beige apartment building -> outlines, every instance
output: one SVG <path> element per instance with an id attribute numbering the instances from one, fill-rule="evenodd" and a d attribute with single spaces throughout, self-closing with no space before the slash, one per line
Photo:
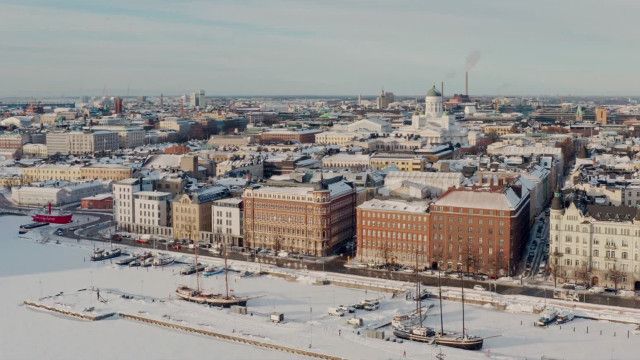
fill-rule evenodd
<path id="1" fill-rule="evenodd" d="M 172 204 L 173 218 L 173 235 L 175 239 L 181 239 L 200 240 L 201 236 L 200 232 L 211 232 L 212 228 L 212 207 L 213 201 L 229 196 L 229 192 L 226 187 L 216 186 L 188 194 L 180 194 L 175 197 Z"/>
<path id="2" fill-rule="evenodd" d="M 22 169 L 24 183 L 53 180 L 79 181 L 86 180 L 104 180 L 119 181 L 131 177 L 132 173 L 132 169 L 126 166 L 114 164 L 105 164 L 101 165 L 93 165 L 84 167 L 78 166 L 50 165 L 45 165 Z"/>

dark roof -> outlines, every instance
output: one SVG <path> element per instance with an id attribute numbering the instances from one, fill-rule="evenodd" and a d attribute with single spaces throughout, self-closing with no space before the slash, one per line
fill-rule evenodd
<path id="1" fill-rule="evenodd" d="M 637 208 L 633 207 L 623 206 L 619 206 L 601 205 L 591 204 L 586 206 L 587 214 L 597 220 L 608 221 L 630 221 L 635 219 L 637 214 Z"/>

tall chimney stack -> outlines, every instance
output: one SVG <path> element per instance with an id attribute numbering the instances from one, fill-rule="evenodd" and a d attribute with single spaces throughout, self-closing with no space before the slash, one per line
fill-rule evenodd
<path id="1" fill-rule="evenodd" d="M 444 81 L 442 81 L 441 84 L 441 95 L 444 100 Z"/>
<path id="2" fill-rule="evenodd" d="M 468 96 L 468 71 L 466 71 L 465 74 L 465 95 Z"/>

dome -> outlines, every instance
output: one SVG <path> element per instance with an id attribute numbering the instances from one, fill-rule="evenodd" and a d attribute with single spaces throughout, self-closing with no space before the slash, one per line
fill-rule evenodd
<path id="1" fill-rule="evenodd" d="M 440 97 L 441 95 L 441 94 L 436 88 L 434 84 L 433 87 L 428 91 L 426 96 L 429 97 Z"/>

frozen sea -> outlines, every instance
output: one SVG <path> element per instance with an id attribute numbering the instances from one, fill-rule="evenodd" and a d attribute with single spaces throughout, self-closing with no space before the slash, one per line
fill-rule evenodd
<path id="1" fill-rule="evenodd" d="M 311 340 L 314 351 L 338 355 L 348 359 L 384 360 L 391 359 L 433 359 L 440 350 L 433 346 L 408 342 L 400 344 L 365 338 L 346 325 L 346 319 L 329 316 L 326 308 L 342 304 L 352 304 L 364 298 L 381 297 L 381 310 L 373 312 L 357 312 L 368 324 L 389 321 L 395 312 L 409 312 L 415 305 L 391 295 L 333 286 L 315 286 L 302 277 L 296 281 L 267 276 L 240 279 L 237 274 L 231 276 L 231 286 L 240 293 L 256 297 L 249 304 L 250 311 L 256 311 L 256 316 L 243 316 L 169 299 L 177 284 L 195 285 L 194 277 L 178 276 L 179 265 L 158 269 L 120 268 L 107 262 L 93 263 L 86 260 L 91 248 L 89 244 L 66 240 L 59 245 L 52 241 L 42 245 L 40 231 L 33 231 L 21 237 L 17 234 L 18 225 L 29 222 L 26 217 L 0 217 L 0 228 L 4 233 L 0 240 L 0 359 L 298 359 L 298 356 L 202 337 L 119 319 L 112 319 L 95 322 L 73 320 L 30 309 L 20 304 L 24 299 L 34 299 L 64 291 L 70 293 L 91 286 L 107 289 L 117 289 L 158 299 L 167 299 L 166 303 L 127 302 L 113 298 L 109 305 L 121 310 L 136 311 L 146 310 L 151 317 L 167 315 L 196 326 L 206 326 L 221 332 L 235 332 L 254 338 L 305 349 Z M 639 359 L 640 336 L 632 333 L 627 336 L 633 325 L 578 319 L 562 327 L 536 328 L 531 325 L 537 316 L 532 314 L 504 312 L 470 305 L 466 309 L 467 328 L 478 335 L 488 338 L 482 351 L 474 352 L 443 348 L 447 359 L 574 359 Z M 445 301 L 443 312 L 447 328 L 459 330 L 461 325 L 460 303 Z M 224 287 L 221 275 L 202 279 L 204 288 L 220 292 Z M 265 315 L 273 311 L 282 311 L 287 321 L 283 324 L 272 324 Z M 437 316 L 429 316 L 426 324 L 435 328 L 439 322 Z"/>

